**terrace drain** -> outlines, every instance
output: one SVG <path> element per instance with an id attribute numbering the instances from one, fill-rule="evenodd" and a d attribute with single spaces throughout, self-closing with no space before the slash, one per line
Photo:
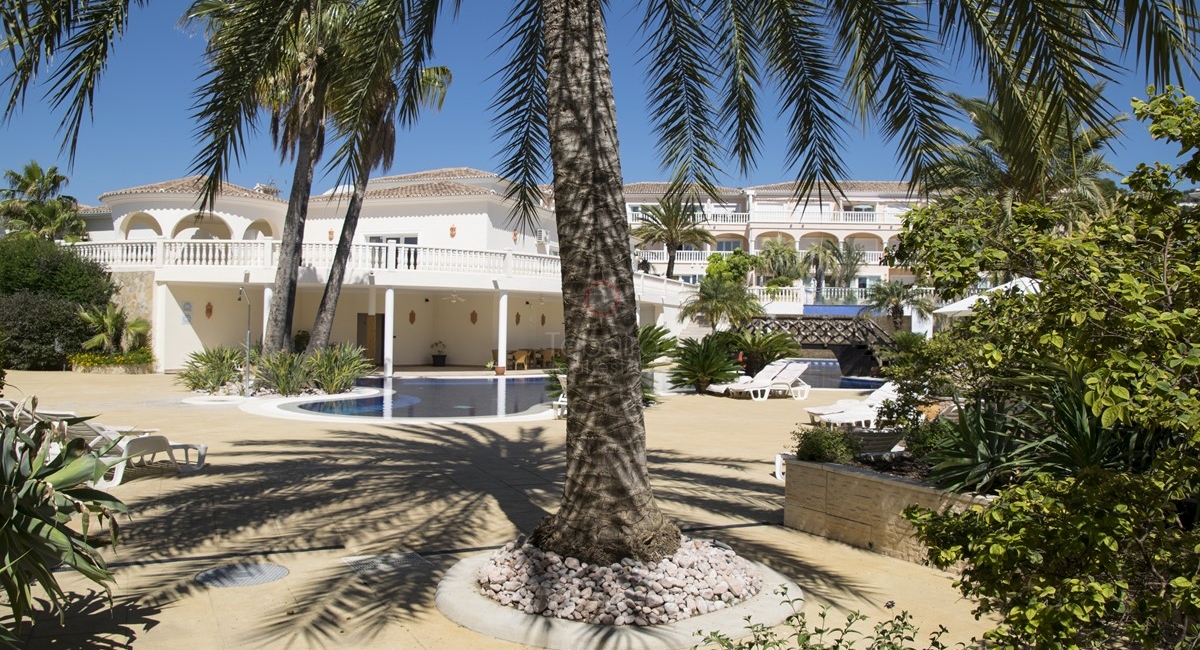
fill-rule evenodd
<path id="1" fill-rule="evenodd" d="M 356 574 L 362 576 L 368 576 L 380 573 L 405 569 L 422 568 L 432 568 L 432 563 L 418 553 L 409 552 L 407 553 L 396 553 L 381 555 L 355 556 L 342 558 L 344 563 Z"/>
<path id="2" fill-rule="evenodd" d="M 279 580 L 289 575 L 289 570 L 283 566 L 266 563 L 255 564 L 247 563 L 238 563 L 218 567 L 200 572 L 195 576 L 194 581 L 209 587 L 241 587 L 261 585 Z"/>

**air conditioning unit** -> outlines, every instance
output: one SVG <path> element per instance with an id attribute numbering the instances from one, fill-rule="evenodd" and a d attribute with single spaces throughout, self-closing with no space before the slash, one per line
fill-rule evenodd
<path id="1" fill-rule="evenodd" d="M 538 244 L 544 244 L 549 242 L 549 234 L 548 230 L 542 229 L 537 229 L 535 235 L 535 242 Z"/>

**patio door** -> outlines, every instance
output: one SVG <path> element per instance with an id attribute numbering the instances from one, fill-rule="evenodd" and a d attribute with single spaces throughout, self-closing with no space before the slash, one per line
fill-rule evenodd
<path id="1" fill-rule="evenodd" d="M 412 270 L 417 268 L 417 251 L 415 247 L 418 245 L 418 236 L 414 235 L 402 235 L 400 236 L 375 236 L 369 237 L 369 241 L 373 243 L 387 243 L 400 244 L 396 251 L 396 257 L 393 268 L 398 269 L 408 269 Z"/>
<path id="2" fill-rule="evenodd" d="M 364 348 L 365 356 L 377 366 L 382 365 L 383 361 L 384 325 L 384 314 L 376 314 L 358 313 L 357 318 L 357 345 Z"/>

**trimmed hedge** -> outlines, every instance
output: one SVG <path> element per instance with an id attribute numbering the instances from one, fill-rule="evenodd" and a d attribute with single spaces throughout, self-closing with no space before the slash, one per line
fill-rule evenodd
<path id="1" fill-rule="evenodd" d="M 24 370 L 61 370 L 66 366 L 68 354 L 82 349 L 82 343 L 92 335 L 78 314 L 77 302 L 41 293 L 18 292 L 11 294 L 0 294 L 0 338 L 5 339 L 5 357 L 4 364 L 6 368 Z"/>

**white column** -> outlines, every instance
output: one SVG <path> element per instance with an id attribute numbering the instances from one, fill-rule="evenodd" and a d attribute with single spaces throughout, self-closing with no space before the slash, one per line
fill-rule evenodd
<path id="1" fill-rule="evenodd" d="M 273 300 L 273 286 L 266 286 L 263 293 L 262 326 L 262 340 L 266 340 L 270 310 Z"/>
<path id="2" fill-rule="evenodd" d="M 499 295 L 498 309 L 497 353 L 496 368 L 504 368 L 506 364 L 507 354 L 506 342 L 507 336 L 508 300 L 508 292 L 502 290 Z"/>
<path id="3" fill-rule="evenodd" d="M 394 325 L 395 319 L 394 288 L 388 287 L 384 294 L 384 322 L 383 345 L 383 356 L 384 376 L 389 378 L 392 374 L 394 365 Z"/>
<path id="4" fill-rule="evenodd" d="M 152 350 L 155 360 L 155 372 L 162 373 L 165 369 L 165 355 L 168 348 L 168 329 L 166 313 L 166 307 L 168 300 L 168 292 L 166 283 L 156 283 L 153 288 L 153 299 L 151 319 L 151 332 Z M 171 330 L 189 329 L 193 326 L 188 324 Z"/>

